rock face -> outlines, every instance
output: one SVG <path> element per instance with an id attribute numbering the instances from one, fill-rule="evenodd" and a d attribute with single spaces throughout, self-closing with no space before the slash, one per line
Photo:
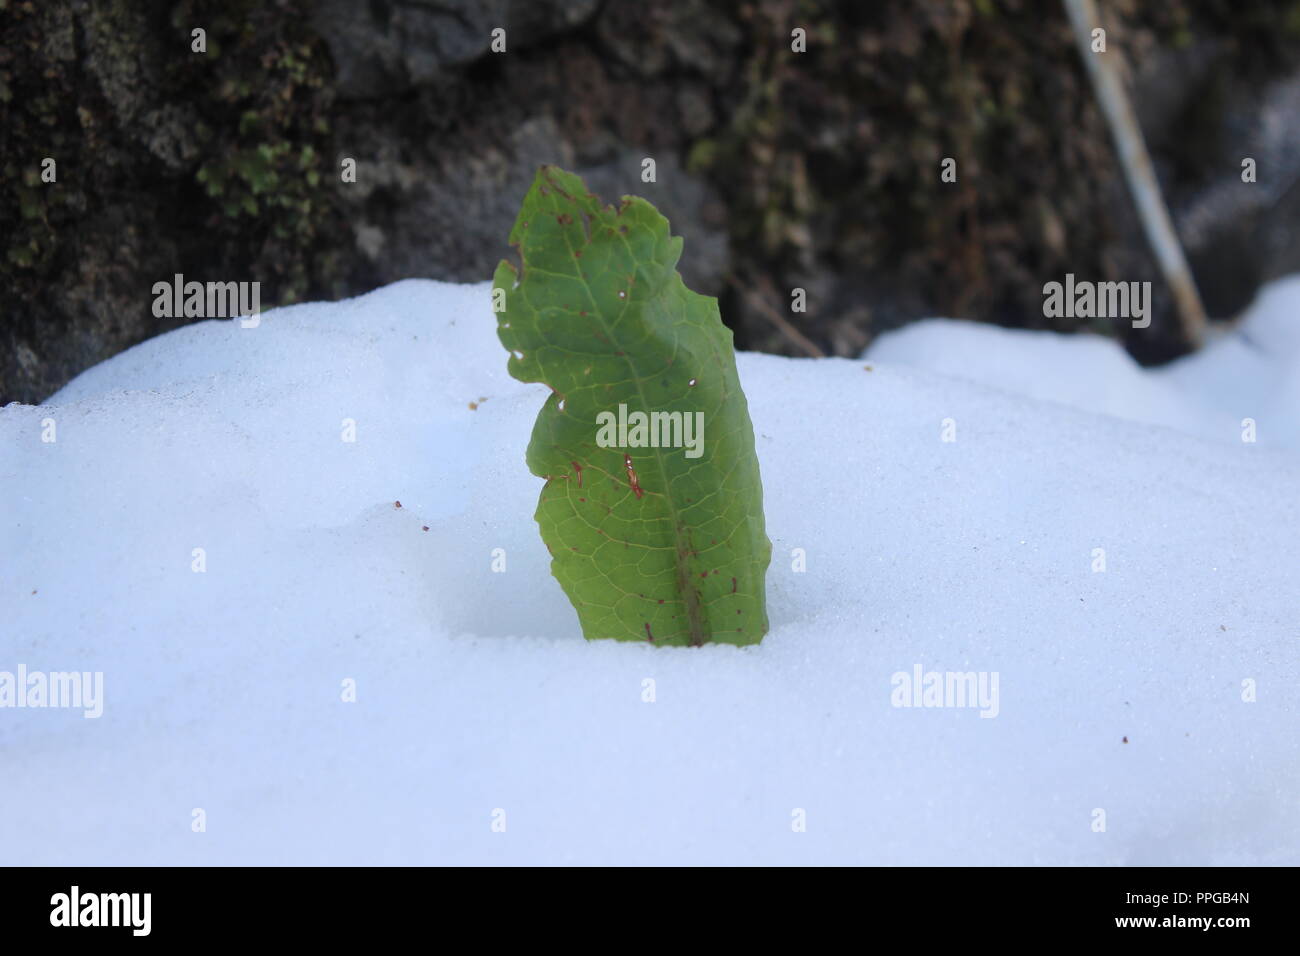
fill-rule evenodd
<path id="1" fill-rule="evenodd" d="M 350 98 L 376 97 L 400 93 L 438 78 L 443 72 L 471 63 L 489 50 L 492 29 L 503 25 L 508 4 L 505 0 L 443 0 L 437 4 L 413 0 L 381 0 L 375 3 L 359 3 L 352 0 L 322 0 L 312 22 L 328 43 L 337 70 L 335 81 L 339 95 Z"/>
<path id="2" fill-rule="evenodd" d="M 1300 270 L 1300 243 L 1296 243 L 1296 223 L 1300 221 L 1300 87 L 1299 73 L 1261 87 L 1245 84 L 1228 91 L 1229 105 L 1210 128 L 1207 151 L 1216 161 L 1197 187 L 1186 189 L 1175 198 L 1174 219 L 1195 273 L 1201 277 L 1201 291 L 1211 314 L 1230 315 L 1240 310 L 1264 280 Z"/>
<path id="3" fill-rule="evenodd" d="M 806 348 L 770 317 L 778 309 L 807 341 L 829 354 L 855 354 L 879 331 L 926 314 L 966 315 L 1018 326 L 1042 326 L 1041 285 L 1070 271 L 1097 279 L 1158 280 L 1061 15 L 1027 3 L 916 5 L 901 0 L 790 12 L 785 4 L 692 0 L 660 4 L 613 0 L 76 0 L 55 4 L 11 0 L 0 20 L 0 213 L 6 252 L 0 259 L 0 401 L 41 401 L 83 368 L 182 321 L 152 315 L 151 285 L 178 272 L 200 280 L 260 280 L 264 306 L 353 294 L 407 276 L 478 282 L 490 276 L 535 166 L 549 161 L 580 172 L 606 200 L 634 192 L 655 202 L 686 241 L 682 272 L 694 289 L 717 295 L 742 347 L 799 353 Z M 1184 0 L 1153 6 L 1116 0 L 1110 43 L 1126 61 L 1158 167 L 1212 312 L 1231 315 L 1266 278 L 1298 263 L 1294 155 L 1300 0 L 1257 0 L 1225 12 Z M 1152 361 L 1178 352 L 1174 325 L 1160 318 L 1130 349 Z M 1259 154 L 1259 188 L 1248 192 L 1237 173 L 1245 149 Z M 940 182 L 940 162 L 957 159 L 957 183 Z M 789 294 L 803 288 L 808 311 L 791 314 Z M 793 29 L 805 31 L 808 53 L 791 50 Z M 47 158 L 58 172 L 53 183 L 41 177 Z"/>
<path id="4" fill-rule="evenodd" d="M 362 99 L 399 94 L 434 81 L 449 79 L 456 69 L 472 63 L 491 50 L 494 30 L 504 30 L 504 49 L 525 49 L 582 24 L 596 11 L 599 0 L 415 0 L 379 0 L 367 4 L 350 0 L 320 0 L 312 23 L 325 40 L 336 67 L 335 84 L 341 98 Z"/>
<path id="5" fill-rule="evenodd" d="M 470 151 L 456 146 L 440 150 L 435 143 L 424 144 L 435 161 L 425 164 L 413 162 L 399 150 L 387 149 L 360 164 L 357 188 L 342 192 L 345 214 L 356 236 L 355 253 L 373 273 L 376 285 L 404 276 L 422 276 L 450 281 L 472 281 L 491 274 L 505 250 L 502 221 L 513 223 L 522 196 L 531 183 L 537 162 L 551 162 L 567 167 L 572 166 L 572 151 L 559 135 L 554 120 L 544 116 L 524 120 Z"/>

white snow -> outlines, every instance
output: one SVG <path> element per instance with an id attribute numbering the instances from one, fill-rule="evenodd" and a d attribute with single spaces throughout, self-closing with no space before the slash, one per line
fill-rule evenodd
<path id="1" fill-rule="evenodd" d="M 768 580 L 772 630 L 759 648 L 670 649 L 583 640 L 532 519 L 540 483 L 524 466 L 524 446 L 547 389 L 508 378 L 486 287 L 406 281 L 347 302 L 280 309 L 253 328 L 211 321 L 170 332 L 86 372 L 43 406 L 0 409 L 0 670 L 103 672 L 103 716 L 87 720 L 78 709 L 0 708 L 0 862 L 11 864 L 563 863 L 1208 864 L 1300 863 L 1300 585 L 1300 281 L 1273 286 L 1242 328 L 1168 370 L 1141 371 L 1109 342 L 927 322 L 879 340 L 864 360 L 795 360 L 743 353 L 739 360 L 757 436 L 774 557 Z M 892 707 L 892 676 L 923 670 L 997 673 L 998 710 Z M 1245 417 L 1257 420 L 1257 442 L 1241 440 Z"/>
<path id="2" fill-rule="evenodd" d="M 1068 335 L 998 328 L 966 321 L 933 319 L 914 323 L 876 339 L 863 358 L 888 364 L 904 364 L 1000 389 L 1134 421 L 1162 425 L 1215 441 L 1241 442 L 1243 418 L 1255 421 L 1258 441 L 1300 451 L 1300 276 L 1267 285 L 1241 322 L 1215 334 L 1203 350 L 1162 368 L 1143 370 L 1116 341 L 1092 335 Z"/>

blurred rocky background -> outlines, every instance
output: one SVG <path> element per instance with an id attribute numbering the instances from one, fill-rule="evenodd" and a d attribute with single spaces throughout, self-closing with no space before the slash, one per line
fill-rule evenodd
<path id="1" fill-rule="evenodd" d="M 683 272 L 694 289 L 717 295 L 740 348 L 853 356 L 881 331 L 926 315 L 964 316 L 1019 327 L 1089 328 L 1122 336 L 1142 361 L 1164 361 L 1184 349 L 1057 0 L 874 0 L 870 2 L 670 0 L 0 0 L 0 401 L 39 402 L 84 368 L 185 320 L 153 317 L 152 283 L 172 278 L 262 281 L 262 306 L 348 296 L 406 276 L 477 282 L 489 278 L 535 166 L 552 161 L 579 172 L 606 199 L 633 192 L 654 201 L 686 240 Z M 1246 305 L 1260 282 L 1300 266 L 1300 0 L 1101 0 L 1110 54 L 1121 58 L 1169 203 L 1211 315 L 1226 319 Z M 1151 330 L 1138 334 L 1118 323 L 1043 318 L 1042 284 L 1071 272 L 1084 279 L 1154 280 L 1159 307 Z M 941 160 L 958 159 L 958 183 L 940 183 Z M 57 184 L 40 182 L 41 159 L 57 159 Z M 807 290 L 807 313 L 790 313 L 791 288 Z M 1242 158 L 1257 159 L 1258 183 L 1241 183 Z M 207 53 L 190 52 L 193 28 L 207 30 Z M 657 183 L 641 183 L 642 158 L 655 158 Z M 807 30 L 807 53 L 791 52 L 793 28 Z M 357 183 L 340 180 L 344 157 L 357 160 Z M 506 53 L 490 51 L 495 28 L 506 29 Z"/>

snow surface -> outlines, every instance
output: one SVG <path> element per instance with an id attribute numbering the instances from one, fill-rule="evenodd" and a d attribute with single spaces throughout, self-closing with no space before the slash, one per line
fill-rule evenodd
<path id="1" fill-rule="evenodd" d="M 523 448 L 547 389 L 508 378 L 487 288 L 408 280 L 351 301 L 268 312 L 256 328 L 211 321 L 167 333 L 84 373 L 43 406 L 0 409 L 0 671 L 103 671 L 106 702 L 98 720 L 69 709 L 0 709 L 0 864 L 568 863 L 1199 864 L 1300 863 L 1299 667 L 1300 283 L 1275 285 L 1238 333 L 1165 371 L 1140 371 L 1110 342 L 927 322 L 881 339 L 862 361 L 738 357 L 757 435 L 774 559 L 768 578 L 772 630 L 760 647 L 676 649 L 583 640 L 531 517 L 541 482 L 526 471 Z M 892 707 L 893 674 L 923 669 L 998 673 L 999 710 Z M 1241 418 L 1257 419 L 1258 442 L 1241 441 Z M 356 443 L 341 441 L 344 418 L 356 421 Z M 505 549 L 506 572 L 491 571 L 495 548 Z M 206 572 L 192 571 L 194 548 L 206 551 Z M 341 700 L 344 680 L 356 681 L 356 703 Z M 206 832 L 191 829 L 193 809 L 206 812 Z M 941 441 L 944 418 L 953 420 L 957 441 Z"/>
<path id="2" fill-rule="evenodd" d="M 1239 324 L 1215 335 L 1202 351 L 1161 368 L 1143 370 L 1116 341 L 1092 335 L 1068 335 L 1000 328 L 959 320 L 931 319 L 911 324 L 876 340 L 863 357 L 888 364 L 899 363 L 1017 393 L 1140 422 L 1163 425 L 1210 440 L 1241 443 L 1242 419 L 1254 419 L 1259 443 L 1300 450 L 1300 276 L 1267 285 Z"/>

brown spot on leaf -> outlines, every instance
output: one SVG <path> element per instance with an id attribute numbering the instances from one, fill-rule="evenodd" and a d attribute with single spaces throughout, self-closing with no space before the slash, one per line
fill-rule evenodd
<path id="1" fill-rule="evenodd" d="M 637 499 L 642 498 L 643 492 L 639 484 L 638 477 L 633 467 L 630 455 L 625 454 L 625 465 L 628 476 L 629 484 Z"/>

